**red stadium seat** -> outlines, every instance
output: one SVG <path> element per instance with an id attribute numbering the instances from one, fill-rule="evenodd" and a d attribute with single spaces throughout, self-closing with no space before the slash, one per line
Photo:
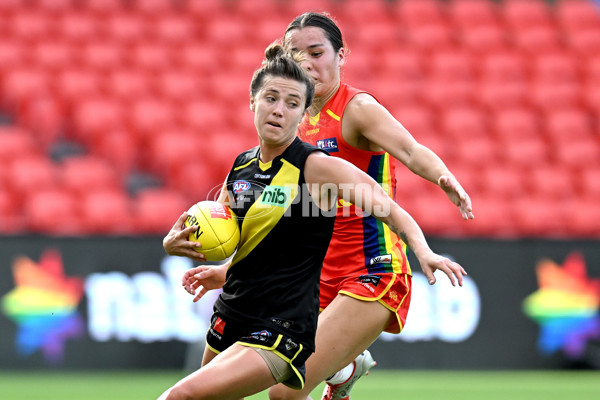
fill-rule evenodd
<path id="1" fill-rule="evenodd" d="M 90 146 L 92 153 L 109 161 L 120 174 L 128 174 L 138 165 L 140 156 L 141 150 L 136 138 L 133 134 L 123 129 L 113 129 L 104 131 L 93 139 L 93 146 Z"/>
<path id="2" fill-rule="evenodd" d="M 591 0 L 558 0 L 556 3 L 556 17 L 560 25 L 567 30 L 579 30 L 583 28 L 600 27 L 600 12 L 598 4 Z"/>
<path id="3" fill-rule="evenodd" d="M 135 223 L 134 226 L 134 232 L 141 234 L 155 234 L 166 235 L 177 220 L 181 214 L 192 206 L 197 199 L 189 199 L 177 191 L 169 189 L 154 188 L 150 188 L 139 191 L 134 199 L 133 214 Z"/>
<path id="4" fill-rule="evenodd" d="M 79 211 L 79 202 L 68 192 L 63 191 L 59 189 L 51 189 L 47 190 L 38 190 L 30 193 L 25 202 L 24 206 L 28 230 L 31 232 L 53 235 L 78 235 L 83 234 L 84 230 Z"/>
<path id="5" fill-rule="evenodd" d="M 501 51 L 507 47 L 508 43 L 506 30 L 499 24 L 486 24 L 482 25 L 466 26 L 460 31 L 458 38 L 461 45 L 467 50 L 476 54 L 483 54 L 497 52 Z"/>
<path id="6" fill-rule="evenodd" d="M 392 73 L 381 73 L 377 78 L 366 86 L 358 86 L 361 87 L 369 87 L 379 100 L 386 108 L 391 109 L 409 107 L 422 101 L 423 89 L 421 79 L 400 76 L 396 76 Z M 394 86 L 388 83 L 393 80 Z M 353 82 L 358 79 L 352 79 Z"/>
<path id="7" fill-rule="evenodd" d="M 14 14 L 8 21 L 6 25 L 10 36 L 13 36 L 26 43 L 32 44 L 40 40 L 48 38 L 52 30 L 53 19 L 49 18 L 42 11 L 33 10 L 30 8 L 25 8 Z"/>
<path id="8" fill-rule="evenodd" d="M 471 107 L 458 107 L 445 110 L 441 116 L 440 122 L 440 126 L 445 135 L 451 138 L 459 141 L 464 140 L 468 141 L 474 138 L 487 135 L 488 129 L 486 116 L 481 110 Z"/>
<path id="9" fill-rule="evenodd" d="M 600 84 L 600 53 L 594 56 L 589 58 L 585 64 L 583 68 L 583 78 L 587 83 L 592 84 Z"/>
<path id="10" fill-rule="evenodd" d="M 118 129 L 123 127 L 125 122 L 124 115 L 125 109 L 116 101 L 106 97 L 94 97 L 96 98 L 83 99 L 75 105 L 73 116 L 73 121 L 74 133 L 77 139 L 84 143 L 90 143 L 103 132 Z"/>
<path id="11" fill-rule="evenodd" d="M 82 11 L 73 9 L 69 9 L 69 11 L 60 16 L 56 26 L 57 32 L 57 36 L 60 40 L 70 44 L 81 44 L 96 40 L 101 31 L 101 19 L 97 18 L 95 14 L 87 11 Z"/>
<path id="12" fill-rule="evenodd" d="M 201 25 L 212 19 L 228 15 L 228 11 L 226 9 L 226 3 L 221 0 L 205 0 L 201 1 L 193 0 L 182 0 L 181 4 L 183 8 L 181 11 L 191 16 L 198 21 Z M 283 3 L 287 4 L 288 2 Z"/>
<path id="13" fill-rule="evenodd" d="M 71 10 L 73 5 L 73 0 L 35 0 L 34 7 L 54 17 L 58 16 L 67 12 Z"/>
<path id="14" fill-rule="evenodd" d="M 432 77 L 451 81 L 458 80 L 469 79 L 473 77 L 474 73 L 474 61 L 470 53 L 453 49 L 452 50 L 442 51 L 432 54 L 428 57 L 425 69 L 429 76 Z"/>
<path id="15" fill-rule="evenodd" d="M 567 137 L 556 147 L 555 156 L 558 163 L 566 168 L 570 168 L 577 173 L 591 167 L 600 166 L 600 144 L 598 139 L 590 137 L 589 139 L 570 139 Z M 598 179 L 600 182 L 600 177 Z"/>
<path id="16" fill-rule="evenodd" d="M 414 47 L 422 52 L 431 52 L 445 50 L 452 48 L 451 31 L 449 27 L 442 23 L 432 24 L 416 25 L 407 27 L 406 38 L 406 43 Z"/>
<path id="17" fill-rule="evenodd" d="M 281 14 L 281 9 L 280 11 L 278 2 L 269 0 L 261 2 L 259 6 L 254 0 L 238 0 L 234 3 L 233 7 L 236 13 L 243 15 L 248 19 L 249 24 L 253 25 L 263 20 L 269 21 Z M 278 36 L 282 36 L 283 29 Z M 275 39 L 272 38 L 271 41 Z"/>
<path id="18" fill-rule="evenodd" d="M 580 77 L 580 60 L 569 52 L 557 52 L 556 53 L 542 54 L 534 58 L 532 71 L 532 75 L 534 76 L 536 81 L 551 82 L 556 82 L 569 81 L 567 82 L 577 81 Z"/>
<path id="19" fill-rule="evenodd" d="M 87 192 L 91 190 L 96 190 L 115 189 L 121 187 L 121 182 L 114 167 L 108 161 L 92 156 L 72 156 L 63 160 L 59 167 L 58 172 L 62 186 L 75 195 L 80 197 Z"/>
<path id="20" fill-rule="evenodd" d="M 377 59 L 377 63 L 376 63 L 382 74 L 387 75 L 394 75 L 399 78 L 412 79 L 421 78 L 424 73 L 423 59 L 419 53 L 415 50 L 405 46 L 397 45 L 381 52 Z"/>
<path id="21" fill-rule="evenodd" d="M 149 97 L 152 89 L 153 80 L 152 80 L 150 75 L 145 73 L 138 68 L 125 68 L 121 67 L 113 71 L 108 77 L 106 81 L 106 91 L 108 95 L 113 97 L 117 100 L 124 103 L 130 103 L 142 98 Z"/>
<path id="22" fill-rule="evenodd" d="M 84 193 L 81 199 L 81 214 L 85 232 L 89 234 L 129 234 L 134 233 L 134 217 L 133 213 L 132 202 L 127 193 L 122 190 L 95 190 Z"/>
<path id="23" fill-rule="evenodd" d="M 99 15 L 113 15 L 117 13 L 124 11 L 124 3 L 120 0 L 86 0 L 82 2 L 82 6 L 87 10 Z"/>
<path id="24" fill-rule="evenodd" d="M 3 61 L 0 64 L 0 76 L 2 76 L 10 71 L 17 70 L 25 66 L 28 53 L 25 47 L 16 39 L 5 37 L 0 42 L 0 59 Z"/>
<path id="25" fill-rule="evenodd" d="M 566 238 L 568 234 L 566 226 L 567 220 L 567 206 L 561 202 L 555 201 L 550 201 L 543 197 L 525 197 L 516 200 L 513 204 L 514 208 L 515 222 L 521 237 L 531 237 Z"/>
<path id="26" fill-rule="evenodd" d="M 138 13 L 147 17 L 158 18 L 163 15 L 170 13 L 174 8 L 174 2 L 171 0 L 131 0 L 133 6 Z"/>
<path id="27" fill-rule="evenodd" d="M 197 35 L 196 25 L 193 20 L 184 14 L 168 14 L 158 17 L 153 27 L 154 34 L 161 44 L 178 46 L 195 39 Z"/>
<path id="28" fill-rule="evenodd" d="M 585 106 L 593 112 L 600 113 L 600 79 L 594 82 L 590 82 L 584 85 L 582 89 L 582 99 Z"/>
<path id="29" fill-rule="evenodd" d="M 262 48 L 266 48 L 266 44 L 270 43 L 276 39 L 282 37 L 291 19 L 287 17 L 287 15 L 278 14 L 268 19 L 261 19 L 255 22 L 255 33 L 257 37 L 257 41 L 265 44 Z M 255 4 L 253 0 L 251 4 Z"/>
<path id="30" fill-rule="evenodd" d="M 72 67 L 64 69 L 57 74 L 53 83 L 56 89 L 57 95 L 60 99 L 63 109 L 70 118 L 74 104 L 83 99 L 87 99 L 93 97 L 98 96 L 103 88 L 103 82 L 98 74 L 91 70 L 77 67 Z"/>
<path id="31" fill-rule="evenodd" d="M 448 3 L 448 17 L 452 22 L 454 24 L 460 27 L 470 27 L 476 25 L 488 25 L 497 23 L 498 11 L 496 4 L 488 0 L 454 0 Z"/>
<path id="32" fill-rule="evenodd" d="M 389 4 L 385 1 L 370 1 L 366 2 L 362 0 L 345 0 L 342 6 L 337 9 L 335 15 L 346 21 L 347 25 L 354 24 L 359 24 L 366 20 L 374 21 L 378 21 L 382 24 L 384 24 L 391 19 L 390 11 L 391 11 Z"/>
<path id="33" fill-rule="evenodd" d="M 489 81 L 484 81 L 480 84 L 476 94 L 479 104 L 483 107 L 494 112 L 505 109 L 510 109 L 527 107 L 528 87 L 527 83 L 519 80 L 505 81 L 499 81 L 491 80 Z"/>
<path id="34" fill-rule="evenodd" d="M 3 81 L 2 100 L 5 108 L 14 113 L 18 114 L 25 105 L 29 101 L 36 96 L 47 93 L 50 89 L 50 78 L 46 72 L 38 68 L 33 68 L 29 67 L 10 71 L 5 75 Z"/>
<path id="35" fill-rule="evenodd" d="M 212 19 L 208 21 L 204 27 L 205 40 L 221 48 L 223 46 L 230 47 L 232 42 L 238 45 L 243 45 L 248 44 L 249 40 L 253 35 L 251 33 L 250 28 L 241 15 L 229 15 L 229 18 L 219 19 Z"/>
<path id="36" fill-rule="evenodd" d="M 582 169 L 577 176 L 580 196 L 588 200 L 598 202 L 598 199 L 600 199 L 600 179 L 598 179 L 600 172 L 600 166 L 597 164 Z"/>
<path id="37" fill-rule="evenodd" d="M 463 162 L 459 159 L 449 159 L 448 162 L 451 171 L 464 189 L 472 196 L 477 197 L 481 194 L 484 183 L 482 180 L 481 169 L 477 169 L 467 162 Z M 442 190 L 436 185 L 431 185 L 430 190 L 430 193 L 439 194 Z M 429 181 L 424 181 L 429 184 Z M 489 164 L 492 164 L 491 160 Z"/>
<path id="38" fill-rule="evenodd" d="M 6 184 L 8 189 L 10 189 L 20 204 L 32 193 L 48 189 L 53 189 L 58 187 L 58 179 L 57 168 L 51 160 L 45 157 L 37 155 L 32 155 L 27 157 L 22 157 L 13 161 L 7 168 L 7 180 Z"/>
<path id="39" fill-rule="evenodd" d="M 37 138 L 39 145 L 46 149 L 59 138 L 63 134 L 65 126 L 65 114 L 59 100 L 48 94 L 43 94 L 34 97 L 28 101 L 22 109 L 17 117 L 19 123 L 31 131 Z"/>
<path id="40" fill-rule="evenodd" d="M 126 53 L 124 47 L 119 42 L 107 40 L 101 41 L 92 41 L 84 45 L 81 51 L 80 57 L 83 65 L 99 73 L 109 73 L 121 67 L 125 60 Z"/>
<path id="41" fill-rule="evenodd" d="M 529 28 L 535 26 L 547 26 L 551 24 L 552 20 L 549 7 L 545 0 L 504 0 L 501 5 L 501 13 L 506 24 L 513 29 Z"/>
<path id="42" fill-rule="evenodd" d="M 166 101 L 160 99 L 144 98 L 136 101 L 132 104 L 128 118 L 128 124 L 135 136 L 143 141 L 150 135 L 170 128 L 174 126 L 176 122 L 176 110 L 172 104 Z"/>
<path id="43" fill-rule="evenodd" d="M 588 57 L 593 57 L 598 55 L 600 51 L 600 26 L 595 27 L 583 28 L 582 29 L 565 34 L 567 45 L 581 56 Z"/>
<path id="44" fill-rule="evenodd" d="M 420 25 L 436 23 L 440 23 L 445 18 L 442 12 L 443 4 L 437 0 L 403 0 L 401 1 L 396 1 L 392 3 L 394 13 L 396 17 L 402 25 L 412 24 L 416 25 Z"/>
<path id="45" fill-rule="evenodd" d="M 22 208 L 20 203 L 10 190 L 0 184 L 0 234 L 21 234 L 25 232 L 26 228 L 23 223 Z"/>
<path id="46" fill-rule="evenodd" d="M 435 109 L 442 111 L 450 105 L 453 107 L 465 107 L 472 106 L 475 101 L 476 84 L 471 79 L 448 79 L 433 77 L 424 82 L 424 89 L 421 95 L 428 104 Z"/>
<path id="47" fill-rule="evenodd" d="M 130 59 L 133 66 L 145 72 L 154 73 L 159 73 L 167 70 L 171 68 L 171 62 L 174 50 L 171 46 L 163 45 L 151 42 L 143 41 L 134 46 L 130 55 Z"/>
<path id="48" fill-rule="evenodd" d="M 533 196 L 545 199 L 549 201 L 556 199 L 571 198 L 576 196 L 576 187 L 571 172 L 561 166 L 540 166 L 528 172 L 527 177 L 529 191 Z"/>
<path id="49" fill-rule="evenodd" d="M 140 43 L 146 42 L 149 34 L 151 33 L 153 28 L 149 22 L 138 13 L 130 13 L 116 12 L 106 19 L 106 32 L 111 41 L 123 45 L 134 45 Z"/>
<path id="50" fill-rule="evenodd" d="M 579 107 L 581 102 L 580 93 L 581 95 L 581 85 L 577 82 L 570 82 L 566 81 L 558 82 L 551 82 L 537 81 L 532 83 L 529 89 L 530 93 L 529 95 L 531 104 L 542 112 L 548 114 Z"/>
<path id="51" fill-rule="evenodd" d="M 180 68 L 188 72 L 197 74 L 200 76 L 211 76 L 221 70 L 222 66 L 225 62 L 222 58 L 226 56 L 219 51 L 218 46 L 214 46 L 201 40 L 197 40 L 188 42 L 182 45 L 174 55 L 174 60 Z M 255 56 L 258 60 L 260 53 Z"/>
<path id="52" fill-rule="evenodd" d="M 468 167 L 475 169 L 479 169 L 489 165 L 493 165 L 498 162 L 499 150 L 497 143 L 490 137 L 486 136 L 488 132 L 484 132 L 467 140 L 468 135 L 456 141 L 452 149 L 453 159 Z"/>
<path id="53" fill-rule="evenodd" d="M 517 141 L 512 141 L 504 143 L 502 150 L 503 150 L 503 157 L 506 164 L 525 170 L 531 168 L 536 168 L 541 165 L 546 164 L 550 162 L 549 154 L 549 150 L 546 144 L 542 139 L 536 138 L 523 138 Z"/>
<path id="54" fill-rule="evenodd" d="M 526 191 L 525 179 L 528 172 L 510 164 L 491 164 L 479 170 L 481 177 L 482 194 L 487 195 L 488 198 L 495 197 L 503 201 L 513 200 L 522 196 Z"/>
<path id="55" fill-rule="evenodd" d="M 40 154 L 41 152 L 33 136 L 23 128 L 15 126 L 4 126 L 0 125 L 0 164 L 5 172 L 7 167 L 12 161 L 21 158 L 25 158 L 31 155 Z"/>
<path id="56" fill-rule="evenodd" d="M 203 141 L 202 137 L 192 131 L 177 128 L 173 130 L 166 130 L 158 132 L 148 138 L 146 162 L 150 170 L 166 182 L 176 178 L 180 171 L 186 168 L 187 161 L 195 159 L 202 155 Z"/>
<path id="57" fill-rule="evenodd" d="M 415 219 L 426 235 L 449 235 L 454 237 L 459 236 L 463 233 L 465 228 L 463 224 L 458 210 L 442 193 L 438 193 L 437 196 L 422 197 L 417 201 L 411 203 L 410 208 L 407 209 Z"/>
<path id="58" fill-rule="evenodd" d="M 475 219 L 467 222 L 463 221 L 457 221 L 456 224 L 461 226 L 464 230 L 466 235 L 479 237 L 483 236 L 501 238 L 511 238 L 518 236 L 519 232 L 515 219 L 514 203 L 493 195 L 477 195 L 473 211 Z"/>
<path id="59" fill-rule="evenodd" d="M 510 108 L 499 110 L 493 117 L 491 121 L 493 125 L 495 134 L 502 142 L 517 142 L 525 138 L 530 139 L 535 139 L 540 137 L 540 122 L 538 116 L 529 110 L 524 108 Z"/>
<path id="60" fill-rule="evenodd" d="M 225 179 L 225 175 L 221 176 L 216 176 L 214 169 L 206 160 L 199 158 L 186 160 L 184 165 L 179 170 L 177 174 L 171 176 L 167 182 L 168 186 L 185 194 L 190 199 L 215 199 L 220 192 L 220 189 Z"/>
<path id="61" fill-rule="evenodd" d="M 49 72 L 55 73 L 76 63 L 76 49 L 67 43 L 53 39 L 49 40 L 43 40 L 36 43 L 32 49 L 33 63 Z"/>
<path id="62" fill-rule="evenodd" d="M 585 110 L 575 108 L 571 109 L 567 109 L 552 113 L 545 118 L 546 126 L 545 132 L 552 143 L 557 144 L 577 139 L 587 139 L 592 137 L 592 121 L 589 114 Z"/>
<path id="63" fill-rule="evenodd" d="M 578 198 L 568 202 L 565 208 L 566 212 L 565 224 L 568 235 L 571 238 L 575 237 L 580 238 L 596 238 L 600 237 L 600 224 L 597 222 L 600 221 L 600 203 L 598 202 L 598 198 L 592 199 L 582 198 Z"/>
<path id="64" fill-rule="evenodd" d="M 511 39 L 516 48 L 528 55 L 540 54 L 542 52 L 553 52 L 561 49 L 560 37 L 561 39 L 559 31 L 552 26 L 548 25 L 546 26 L 534 26 L 525 28 L 512 32 Z"/>
<path id="65" fill-rule="evenodd" d="M 183 105 L 178 111 L 178 119 L 185 127 L 197 132 L 198 135 L 208 135 L 212 133 L 215 127 L 226 125 L 229 114 L 228 110 L 223 107 L 219 104 L 215 104 L 215 102 L 205 98 L 197 98 Z"/>
<path id="66" fill-rule="evenodd" d="M 434 126 L 433 119 L 433 111 L 428 107 L 412 104 L 408 104 L 390 109 L 390 110 L 397 120 L 414 136 L 418 139 L 421 135 L 430 136 L 437 133 Z"/>
<path id="67" fill-rule="evenodd" d="M 172 71 L 167 70 L 156 79 L 156 86 L 157 92 L 160 97 L 173 103 L 183 105 L 197 97 L 201 97 L 204 92 L 205 83 L 203 79 L 197 74 L 191 72 L 187 73 L 177 69 L 173 69 Z"/>
<path id="68" fill-rule="evenodd" d="M 522 81 L 527 78 L 526 61 L 522 54 L 513 50 L 503 51 L 493 52 L 486 55 L 483 58 L 479 63 L 481 76 L 484 81 L 501 82 L 503 83 L 507 81 Z"/>

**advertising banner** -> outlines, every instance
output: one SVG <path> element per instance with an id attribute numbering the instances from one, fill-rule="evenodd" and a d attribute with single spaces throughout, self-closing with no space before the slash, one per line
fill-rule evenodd
<path id="1" fill-rule="evenodd" d="M 209 294 L 195 305 L 181 286 L 181 276 L 193 264 L 189 259 L 165 256 L 161 237 L 117 238 L 64 238 L 23 236 L 0 238 L 0 369 L 44 368 L 177 368 L 197 366 L 217 291 Z M 469 274 L 462 287 L 452 287 L 445 275 L 436 273 L 438 283 L 432 286 L 428 284 L 417 263 L 413 261 L 414 281 L 411 306 L 406 327 L 400 335 L 383 334 L 370 348 L 381 368 L 448 369 L 527 369 L 578 367 L 600 368 L 600 244 L 596 241 L 500 240 L 469 239 L 465 240 L 428 239 L 435 252 L 447 255 L 465 267 Z"/>

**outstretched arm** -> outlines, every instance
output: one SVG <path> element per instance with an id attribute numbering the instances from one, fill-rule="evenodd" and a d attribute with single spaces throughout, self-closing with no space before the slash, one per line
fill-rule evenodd
<path id="1" fill-rule="evenodd" d="M 393 117 L 389 111 L 368 94 L 359 94 L 352 99 L 345 111 L 342 125 L 344 138 L 351 144 L 357 147 L 364 143 L 364 139 L 368 140 L 369 149 L 375 151 L 384 150 L 400 161 L 412 172 L 438 185 L 458 208 L 464 219 L 473 219 L 471 200 L 467 193 L 437 154 L 425 146 L 417 142 L 413 136 Z"/>
<path id="2" fill-rule="evenodd" d="M 383 189 L 369 176 L 350 163 L 339 158 L 331 157 L 315 152 L 308 158 L 305 167 L 305 177 L 311 191 L 311 195 L 322 208 L 329 209 L 332 204 L 332 194 L 356 205 L 388 225 L 392 231 L 398 235 L 416 255 L 425 274 L 430 284 L 434 284 L 436 280 L 433 272 L 438 269 L 444 272 L 454 286 L 457 282 L 462 287 L 463 276 L 467 273 L 460 265 L 446 258 L 436 254 L 430 249 L 420 228 L 413 218 L 387 195 Z"/>

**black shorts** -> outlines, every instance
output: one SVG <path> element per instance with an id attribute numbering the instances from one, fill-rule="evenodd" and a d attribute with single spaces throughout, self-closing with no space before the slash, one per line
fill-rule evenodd
<path id="1" fill-rule="evenodd" d="M 305 362 L 312 353 L 312 351 L 308 349 L 301 343 L 290 337 L 277 332 L 273 332 L 264 327 L 250 326 L 244 322 L 230 319 L 226 320 L 220 313 L 215 312 L 211 319 L 211 325 L 207 333 L 206 340 L 208 347 L 217 354 L 223 351 L 235 343 L 245 346 L 265 349 L 273 352 L 284 360 L 289 363 L 294 373 L 291 377 L 281 383 L 291 388 L 299 390 L 304 387 L 305 377 Z"/>

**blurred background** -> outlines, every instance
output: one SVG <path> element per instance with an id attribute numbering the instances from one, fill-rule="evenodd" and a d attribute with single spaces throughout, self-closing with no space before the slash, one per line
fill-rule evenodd
<path id="1" fill-rule="evenodd" d="M 238 152 L 257 145 L 248 89 L 252 73 L 260 64 L 265 47 L 282 35 L 291 19 L 306 11 L 329 11 L 341 26 L 350 55 L 343 70 L 343 81 L 372 92 L 419 141 L 439 154 L 472 197 L 475 220 L 466 222 L 440 189 L 398 167 L 398 202 L 417 219 L 434 250 L 450 255 L 470 272 L 464 288 L 454 289 L 441 283 L 430 288 L 418 271 L 406 330 L 399 336 L 382 336 L 371 348 L 381 368 L 492 369 L 600 369 L 600 3 L 585 0 L 0 0 L 0 369 L 166 368 L 185 370 L 197 366 L 214 296 L 194 305 L 179 284 L 182 273 L 192 265 L 187 259 L 165 257 L 161 241 L 179 215 L 197 201 L 212 198 Z"/>

